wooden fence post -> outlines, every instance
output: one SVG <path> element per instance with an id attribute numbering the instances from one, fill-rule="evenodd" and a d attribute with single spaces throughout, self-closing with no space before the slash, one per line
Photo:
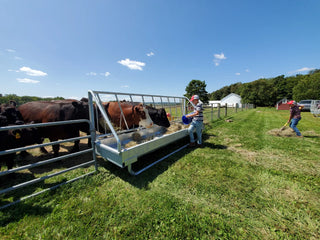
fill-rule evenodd
<path id="1" fill-rule="evenodd" d="M 228 109 L 227 103 L 225 103 L 225 118 L 227 115 L 227 107 Z"/>
<path id="2" fill-rule="evenodd" d="M 211 110 L 211 121 L 213 121 L 213 105 L 212 103 Z"/>

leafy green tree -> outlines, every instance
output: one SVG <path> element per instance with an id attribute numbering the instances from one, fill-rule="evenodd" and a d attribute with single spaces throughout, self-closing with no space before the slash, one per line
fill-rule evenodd
<path id="1" fill-rule="evenodd" d="M 186 94 L 184 96 L 190 99 L 192 95 L 199 95 L 200 99 L 203 103 L 208 103 L 209 100 L 208 93 L 206 90 L 206 85 L 205 81 L 196 80 L 192 80 L 187 86 L 185 90 L 186 92 Z"/>
<path id="2" fill-rule="evenodd" d="M 297 101 L 299 101 L 305 99 L 320 99 L 320 72 L 317 72 L 310 75 L 304 75 L 293 89 L 293 98 Z"/>
<path id="3" fill-rule="evenodd" d="M 316 69 L 309 71 L 309 75 L 316 74 L 314 73 L 319 73 L 320 71 L 320 69 Z"/>
<path id="4" fill-rule="evenodd" d="M 235 93 L 240 95 L 242 84 L 241 82 L 237 82 L 239 83 L 232 84 L 229 86 L 225 86 L 222 88 L 210 94 L 209 95 L 210 100 L 220 100 L 225 97 L 231 93 Z"/>
<path id="5" fill-rule="evenodd" d="M 285 98 L 287 98 L 288 92 L 286 81 L 286 78 L 285 80 L 284 75 L 281 75 L 276 77 L 272 79 L 271 78 L 271 82 L 276 94 L 276 98 L 275 101 L 277 102 L 282 99 Z"/>
<path id="6" fill-rule="evenodd" d="M 257 106 L 272 106 L 276 103 L 275 98 L 276 100 L 276 96 L 274 88 L 272 86 L 272 82 L 267 79 L 260 79 L 249 83 L 243 84 L 243 88 L 242 86 L 241 91 L 242 102 L 245 103 L 251 103 Z"/>
<path id="7" fill-rule="evenodd" d="M 239 83 L 233 84 L 229 86 L 225 86 L 218 90 L 209 94 L 211 100 L 220 100 L 227 95 L 231 93 L 235 93 L 239 94 L 242 98 L 242 103 L 251 103 L 257 106 L 273 106 L 280 100 L 284 98 L 290 100 L 295 99 L 293 100 L 299 101 L 305 99 L 320 99 L 320 69 L 315 69 L 306 74 L 307 75 L 298 74 L 295 76 L 284 77 L 284 75 L 281 75 L 274 78 L 266 79 L 261 79 L 251 82 L 243 84 Z"/>

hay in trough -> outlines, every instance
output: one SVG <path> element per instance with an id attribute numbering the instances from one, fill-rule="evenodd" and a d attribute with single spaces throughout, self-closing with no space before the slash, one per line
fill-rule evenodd
<path id="1" fill-rule="evenodd" d="M 133 141 L 138 142 L 138 143 L 142 141 L 142 137 L 140 133 L 138 132 L 134 132 L 131 137 Z"/>
<path id="2" fill-rule="evenodd" d="M 131 141 L 124 145 L 125 148 L 129 148 L 137 145 L 141 143 L 149 141 L 153 139 L 157 135 L 159 135 L 152 132 L 152 128 L 150 129 L 144 130 L 144 135 L 140 133 L 138 129 L 138 131 L 133 133 L 130 138 Z M 181 123 L 175 122 L 171 122 L 170 127 L 166 128 L 162 127 L 161 128 L 160 132 L 162 136 L 165 135 L 167 135 L 176 132 L 189 127 L 188 125 L 185 125 Z M 151 132 L 146 134 L 145 132 Z M 156 127 L 159 128 L 159 126 Z"/>
<path id="3" fill-rule="evenodd" d="M 184 129 L 189 127 L 189 125 L 186 125 L 181 123 L 175 122 L 171 122 L 170 125 L 170 127 L 166 128 L 165 134 L 164 135 L 170 134 L 178 131 L 182 129 Z"/>

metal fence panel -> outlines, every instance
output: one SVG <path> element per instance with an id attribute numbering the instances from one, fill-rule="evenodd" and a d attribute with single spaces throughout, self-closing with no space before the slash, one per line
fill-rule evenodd
<path id="1" fill-rule="evenodd" d="M 1 197 L 6 194 L 15 190 L 25 188 L 36 183 L 42 182 L 45 180 L 70 171 L 92 165 L 95 165 L 94 171 L 78 176 L 66 182 L 59 183 L 49 188 L 24 196 L 17 200 L 8 203 L 4 205 L 0 206 L 0 209 L 2 209 L 22 201 L 29 198 L 40 194 L 44 192 L 58 187 L 68 182 L 71 182 L 81 178 L 92 174 L 98 170 L 98 167 L 95 153 L 94 152 L 92 147 L 88 149 L 73 153 L 69 153 L 65 155 L 48 159 L 43 161 L 25 165 L 21 166 L 8 170 L 0 172 L 0 177 L 2 178 L 6 175 L 18 172 L 24 170 L 47 165 L 65 159 L 69 159 L 72 157 L 76 157 L 88 153 L 92 152 L 92 160 L 80 164 L 76 164 L 63 170 L 52 173 L 48 173 L 43 176 L 30 180 L 26 180 L 14 185 L 7 186 L 3 188 L 0 188 L 0 193 Z M 45 123 L 32 124 L 16 125 L 12 126 L 0 127 L 0 131 L 4 131 L 27 128 L 38 128 L 52 126 L 58 126 L 70 124 L 85 123 L 89 124 L 91 134 L 84 136 L 72 138 L 46 143 L 33 145 L 19 148 L 11 149 L 7 149 L 3 151 L 0 151 L 0 159 L 1 156 L 22 151 L 29 150 L 41 147 L 46 146 L 63 143 L 70 142 L 77 140 L 87 139 L 91 138 L 91 143 L 93 142 L 95 129 L 92 126 L 90 121 L 85 119 L 75 120 L 55 122 Z M 7 178 L 7 182 L 9 181 Z"/>

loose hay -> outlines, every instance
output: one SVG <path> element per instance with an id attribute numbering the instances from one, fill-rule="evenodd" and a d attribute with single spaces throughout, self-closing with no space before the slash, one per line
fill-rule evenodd
<path id="1" fill-rule="evenodd" d="M 142 137 L 140 133 L 136 132 L 133 133 L 131 139 L 132 137 L 133 141 L 138 142 L 138 143 L 142 141 Z"/>
<path id="2" fill-rule="evenodd" d="M 289 137 L 295 137 L 296 135 L 296 133 L 290 128 L 286 128 L 283 130 L 277 129 L 273 129 L 267 132 L 270 135 L 274 136 Z"/>
<path id="3" fill-rule="evenodd" d="M 149 141 L 153 139 L 155 137 L 151 135 L 146 138 L 145 138 L 137 131 L 131 135 L 131 141 L 124 145 L 125 148 L 129 148 L 137 145 L 141 143 Z M 171 122 L 170 125 L 170 127 L 166 128 L 163 127 L 162 131 L 161 129 L 162 135 L 166 135 L 182 130 L 180 129 L 185 129 L 189 127 L 189 125 L 186 125 L 181 123 L 175 122 Z"/>

